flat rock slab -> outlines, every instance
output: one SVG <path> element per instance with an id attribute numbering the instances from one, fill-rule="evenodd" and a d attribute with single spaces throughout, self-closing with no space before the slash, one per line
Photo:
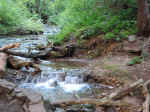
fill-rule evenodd
<path id="1" fill-rule="evenodd" d="M 48 41 L 47 41 L 46 37 L 44 37 L 32 35 L 33 36 L 24 36 L 19 38 L 18 36 L 18 38 L 14 37 L 0 37 L 0 47 L 14 43 L 18 43 L 21 45 L 17 48 L 10 49 L 13 51 L 24 53 L 28 53 L 29 52 L 33 54 L 34 53 L 38 53 L 40 48 L 43 48 L 47 46 L 48 45 Z"/>

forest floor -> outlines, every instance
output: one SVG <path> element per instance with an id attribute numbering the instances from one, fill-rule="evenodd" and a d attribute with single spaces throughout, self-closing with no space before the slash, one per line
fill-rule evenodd
<path id="1" fill-rule="evenodd" d="M 89 55 L 92 55 L 92 57 L 94 53 L 103 49 L 102 54 L 102 55 L 95 57 L 90 60 L 88 65 L 87 67 L 93 77 L 95 77 L 94 82 L 97 82 L 103 84 L 109 85 L 114 87 L 113 91 L 114 91 L 119 88 L 123 88 L 127 87 L 131 84 L 140 79 L 143 79 L 144 81 L 145 82 L 150 79 L 150 74 L 149 76 L 150 70 L 150 63 L 147 61 L 142 60 L 140 63 L 134 63 L 133 65 L 129 66 L 128 64 L 134 57 L 139 56 L 141 56 L 138 54 L 142 52 L 139 49 L 141 46 L 138 45 L 142 45 L 138 42 L 142 43 L 142 40 L 138 40 L 134 41 L 135 42 L 130 42 L 127 40 L 124 41 L 128 43 L 127 44 L 123 42 L 119 43 L 113 42 L 108 43 L 104 45 L 101 44 L 99 40 L 93 41 L 94 43 L 91 44 L 92 39 L 91 41 L 90 39 L 90 45 L 89 44 L 85 44 L 87 45 L 92 46 L 96 44 L 93 49 L 83 53 L 83 52 L 79 54 L 85 54 L 83 55 L 78 57 L 89 57 Z M 137 91 L 131 95 L 131 94 L 123 98 L 122 100 L 131 104 L 133 106 L 127 106 L 119 108 L 116 108 L 114 111 L 113 109 L 110 111 L 111 110 L 106 111 L 106 110 L 103 112 L 141 112 L 143 111 L 143 103 L 145 98 L 143 96 L 143 90 L 138 90 L 138 93 Z M 100 108 L 101 109 L 96 111 L 98 112 L 101 112 L 103 109 Z M 104 94 L 110 94 L 110 91 L 109 91 Z M 130 52 L 130 50 L 133 50 L 133 52 Z"/>

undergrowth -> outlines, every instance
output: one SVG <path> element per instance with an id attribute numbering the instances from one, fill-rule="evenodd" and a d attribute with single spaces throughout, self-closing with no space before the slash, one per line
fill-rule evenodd
<path id="1" fill-rule="evenodd" d="M 53 22 L 61 28 L 61 32 L 58 34 L 54 36 L 48 36 L 49 40 L 53 41 L 54 43 L 58 43 L 58 44 L 70 38 L 78 38 L 80 39 L 89 38 L 97 34 L 105 34 L 104 38 L 107 39 L 111 39 L 120 40 L 123 38 L 129 37 L 127 36 L 136 33 L 136 26 L 135 28 L 136 22 L 136 4 L 134 3 L 130 4 L 132 3 L 125 4 L 129 7 L 127 8 L 122 7 L 117 10 L 109 8 L 102 3 L 104 2 L 97 0 L 63 0 L 63 4 L 60 0 L 55 0 L 51 8 L 54 13 L 52 13 L 51 17 L 48 22 Z"/>
<path id="2" fill-rule="evenodd" d="M 36 15 L 31 14 L 24 5 L 22 1 L 16 0 L 17 1 L 9 0 L 0 0 L 0 34 L 7 34 L 21 32 L 27 33 L 29 31 L 36 31 L 34 32 L 42 31 L 42 25 L 40 21 L 36 16 Z"/>

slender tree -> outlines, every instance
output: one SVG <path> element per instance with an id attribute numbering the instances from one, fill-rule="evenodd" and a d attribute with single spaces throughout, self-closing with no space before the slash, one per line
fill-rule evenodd
<path id="1" fill-rule="evenodd" d="M 148 0 L 138 0 L 138 22 L 137 20 L 138 24 L 138 35 L 141 36 L 141 35 L 148 36 L 150 35 L 150 17 L 148 5 Z"/>
<path id="2" fill-rule="evenodd" d="M 41 14 L 40 13 L 40 3 L 41 1 L 40 0 L 36 0 L 36 3 L 37 7 L 36 5 L 37 9 L 37 13 Z"/>

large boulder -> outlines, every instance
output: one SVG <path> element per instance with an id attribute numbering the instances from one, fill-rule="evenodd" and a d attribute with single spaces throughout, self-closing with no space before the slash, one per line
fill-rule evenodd
<path id="1" fill-rule="evenodd" d="M 43 104 L 42 97 L 38 94 L 32 91 L 25 89 L 16 88 L 18 87 L 14 84 L 5 80 L 0 79 L 0 100 L 1 98 L 0 103 L 0 112 L 46 112 L 46 111 Z"/>

